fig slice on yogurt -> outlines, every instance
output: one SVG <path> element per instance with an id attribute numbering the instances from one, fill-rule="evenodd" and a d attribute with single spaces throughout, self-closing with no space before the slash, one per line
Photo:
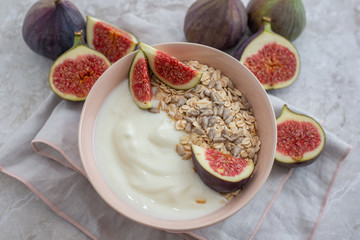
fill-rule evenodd
<path id="1" fill-rule="evenodd" d="M 325 142 L 325 133 L 322 127 L 316 120 L 309 116 L 293 112 L 284 104 L 281 114 L 277 119 L 277 144 L 275 156 L 275 159 L 278 164 L 288 167 L 299 167 L 308 165 L 316 160 L 324 148 Z"/>
<path id="2" fill-rule="evenodd" d="M 254 164 L 252 160 L 250 160 L 234 157 L 228 154 L 223 153 L 217 150 L 203 147 L 195 145 L 192 145 L 192 156 L 194 167 L 200 178 L 207 186 L 217 192 L 224 193 L 231 193 L 241 189 L 249 180 L 254 170 Z"/>
<path id="3" fill-rule="evenodd" d="M 151 70 L 162 82 L 171 87 L 175 89 L 182 90 L 186 90 L 192 88 L 198 84 L 201 78 L 201 73 L 189 66 L 183 63 L 174 57 L 166 53 L 144 43 L 140 42 L 139 44 L 140 48 L 145 54 L 148 60 L 149 66 Z"/>
<path id="4" fill-rule="evenodd" d="M 134 101 L 139 108 L 144 109 L 148 109 L 152 107 L 152 95 L 150 78 L 149 71 L 146 58 L 142 50 L 138 50 L 131 64 L 129 72 L 129 88 Z"/>

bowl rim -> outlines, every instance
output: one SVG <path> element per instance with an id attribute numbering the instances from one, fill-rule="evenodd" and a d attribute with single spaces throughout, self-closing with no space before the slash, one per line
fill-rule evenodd
<path id="1" fill-rule="evenodd" d="M 262 176 L 249 192 L 247 186 L 239 195 L 234 197 L 239 199 L 236 203 L 233 199 L 223 207 L 207 215 L 201 217 L 184 220 L 173 220 L 158 218 L 141 213 L 130 207 L 120 199 L 116 195 L 101 176 L 101 173 L 97 166 L 96 160 L 89 155 L 89 151 L 86 151 L 87 144 L 91 144 L 91 150 L 93 141 L 86 138 L 93 136 L 93 131 L 95 124 L 93 124 L 91 132 L 88 131 L 89 121 L 95 122 L 97 116 L 88 116 L 88 108 L 100 108 L 104 101 L 99 102 L 95 100 L 97 94 L 100 90 L 101 86 L 110 72 L 124 64 L 131 62 L 135 55 L 137 50 L 120 59 L 106 70 L 94 85 L 85 101 L 81 112 L 79 124 L 78 145 L 81 161 L 89 181 L 101 198 L 112 208 L 117 212 L 130 219 L 136 222 L 153 228 L 160 229 L 172 232 L 180 232 L 192 230 L 212 225 L 228 218 L 236 213 L 251 201 L 266 181 L 270 174 L 274 161 L 276 142 L 276 120 L 274 111 L 268 95 L 260 83 L 252 73 L 241 63 L 230 55 L 217 49 L 207 46 L 201 44 L 184 42 L 166 42 L 164 43 L 156 44 L 152 46 L 166 52 L 166 51 L 175 47 L 183 47 L 196 49 L 209 52 L 224 59 L 231 64 L 237 64 L 243 67 L 248 77 L 256 81 L 254 85 L 266 109 L 268 109 L 269 125 L 273 127 L 266 133 L 271 135 L 272 139 L 270 146 L 271 151 L 267 161 L 267 165 Z M 248 192 L 246 199 L 241 199 L 244 191 Z M 228 205 L 231 211 L 224 212 L 223 208 Z M 235 205 L 239 200 L 241 204 Z"/>

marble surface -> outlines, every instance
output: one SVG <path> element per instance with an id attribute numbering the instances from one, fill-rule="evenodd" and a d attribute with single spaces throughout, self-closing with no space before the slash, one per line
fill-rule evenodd
<path id="1" fill-rule="evenodd" d="M 358 204 L 360 197 L 360 166 L 359 162 L 360 130 L 358 126 L 360 114 L 359 101 L 360 77 L 360 0 L 334 0 L 330 2 L 325 0 L 303 0 L 308 18 L 306 29 L 294 43 L 300 53 L 302 66 L 299 78 L 291 87 L 270 92 L 294 105 L 306 110 L 323 121 L 323 126 L 353 146 L 352 150 L 339 171 L 328 201 L 319 230 L 328 239 L 360 239 L 360 214 Z M 2 0 L 0 11 L 0 43 L 0 79 L 1 83 L 0 94 L 1 101 L 0 136 L 0 146 L 6 142 L 32 114 L 51 91 L 48 85 L 48 75 L 52 62 L 32 52 L 25 44 L 21 36 L 22 23 L 26 12 L 35 1 L 31 0 Z M 88 239 L 85 235 L 53 212 L 25 186 L 4 173 L 0 173 L 0 239 Z M 126 15 L 131 12 L 131 17 L 146 20 L 147 24 L 144 28 L 148 28 L 155 24 L 164 24 L 164 29 L 172 33 L 164 37 L 158 32 L 154 32 L 154 37 L 142 36 L 139 31 L 133 34 L 149 39 L 149 44 L 170 41 L 185 41 L 182 30 L 183 18 L 187 9 L 193 1 L 157 0 L 152 1 L 140 0 L 129 1 L 121 0 L 98 1 L 94 0 L 73 0 L 84 15 L 96 16 L 125 28 L 132 19 Z M 245 5 L 249 1 L 243 1 Z"/>

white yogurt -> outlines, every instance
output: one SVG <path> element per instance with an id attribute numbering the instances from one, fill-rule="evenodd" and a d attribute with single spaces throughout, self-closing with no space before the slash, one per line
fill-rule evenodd
<path id="1" fill-rule="evenodd" d="M 115 88 L 105 101 L 96 120 L 94 143 L 97 162 L 98 166 L 106 181 L 115 193 L 132 207 L 152 216 L 169 219 L 189 219 L 205 215 L 218 209 L 226 203 L 224 196 L 211 190 L 203 184 L 198 176 L 193 170 L 192 160 L 182 160 L 175 151 L 175 146 L 183 133 L 175 130 L 173 121 L 163 112 L 156 114 L 138 108 L 129 93 L 128 82 L 125 81 Z M 195 201 L 200 198 L 206 198 L 206 204 L 200 204 Z"/>

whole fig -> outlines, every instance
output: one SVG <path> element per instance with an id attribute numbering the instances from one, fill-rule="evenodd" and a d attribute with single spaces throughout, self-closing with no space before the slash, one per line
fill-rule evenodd
<path id="1" fill-rule="evenodd" d="M 86 23 L 85 19 L 74 4 L 67 0 L 40 0 L 35 2 L 28 11 L 25 17 L 22 28 L 22 36 L 27 45 L 35 52 L 47 58 L 54 60 L 66 51 L 72 47 L 74 40 L 74 33 L 81 30 L 85 32 L 86 27 Z"/>
<path id="2" fill-rule="evenodd" d="M 291 41 L 295 40 L 302 32 L 304 30 L 306 23 L 306 17 L 305 10 L 303 4 L 301 0 L 251 0 L 247 6 L 248 20 L 248 24 L 251 31 L 255 33 L 261 26 L 263 17 L 271 17 L 271 22 L 272 30 L 276 33 L 281 35 Z"/>
<path id="3" fill-rule="evenodd" d="M 187 40 L 190 42 L 198 43 L 210 46 L 221 50 L 225 50 L 235 45 L 239 40 L 246 29 L 247 25 L 247 15 L 246 10 L 241 0 L 198 0 L 191 5 L 186 14 L 184 25 L 184 32 Z"/>

